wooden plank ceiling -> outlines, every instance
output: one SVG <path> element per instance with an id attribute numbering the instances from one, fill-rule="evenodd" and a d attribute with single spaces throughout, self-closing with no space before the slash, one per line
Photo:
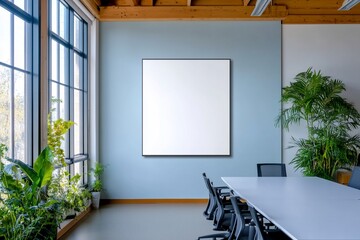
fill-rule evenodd
<path id="1" fill-rule="evenodd" d="M 269 5 L 261 16 L 250 16 L 255 6 L 257 0 L 101 0 L 80 0 L 100 21 L 128 21 L 139 20 L 143 21 L 164 20 L 281 20 L 283 24 L 320 24 L 325 23 L 329 24 L 341 23 L 345 24 L 352 23 L 360 23 L 360 3 L 348 11 L 338 11 L 344 0 L 273 0 Z"/>

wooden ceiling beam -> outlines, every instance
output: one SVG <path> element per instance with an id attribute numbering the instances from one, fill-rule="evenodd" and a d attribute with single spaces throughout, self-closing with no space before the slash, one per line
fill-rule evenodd
<path id="1" fill-rule="evenodd" d="M 246 1 L 250 2 L 250 0 L 196 0 L 191 0 L 191 5 L 194 6 L 242 6 L 244 5 L 244 1 Z M 184 6 L 188 5 L 188 4 L 190 0 L 156 0 L 158 1 L 152 0 L 139 0 L 139 4 L 137 5 L 146 6 Z M 133 0 L 114 0 L 109 4 L 105 4 L 102 6 L 130 6 L 129 1 L 135 1 Z M 98 1 L 100 0 L 95 0 Z"/>
<path id="2" fill-rule="evenodd" d="M 149 20 L 283 20 L 289 14 L 285 6 L 269 6 L 262 16 L 256 17 L 252 17 L 251 14 L 254 8 L 253 6 L 215 6 L 201 7 L 197 6 L 183 7 L 140 7 L 142 6 L 132 7 L 109 6 L 105 7 L 100 7 L 100 17 L 102 21 L 114 21 Z"/>
<path id="3" fill-rule="evenodd" d="M 360 24 L 360 3 L 349 11 L 337 11 L 344 0 L 318 0 L 314 1 L 308 0 L 272 0 L 272 6 L 268 7 L 263 16 L 257 17 L 250 16 L 256 1 L 246 0 L 102 0 L 80 0 L 89 10 L 94 16 L 102 21 L 121 21 L 142 20 L 146 21 L 157 20 L 253 20 L 282 20 L 282 24 L 319 24 L 324 23 L 328 24 L 341 23 L 350 23 Z M 102 2 L 104 6 L 99 6 Z"/>
<path id="4" fill-rule="evenodd" d="M 101 0 L 94 0 L 94 2 L 95 2 L 97 6 L 101 6 L 102 4 Z"/>
<path id="5" fill-rule="evenodd" d="M 281 22 L 284 24 L 359 24 L 360 22 L 360 15 L 289 15 Z"/>
<path id="6" fill-rule="evenodd" d="M 313 1 L 305 0 L 307 1 L 301 0 L 290 0 L 292 1 L 286 0 L 273 0 L 273 5 L 284 5 L 288 7 L 288 9 L 297 9 L 295 8 L 304 9 L 323 9 L 328 8 L 333 9 L 337 9 L 341 7 L 342 1 L 340 0 L 319 0 Z"/>
<path id="7" fill-rule="evenodd" d="M 289 9 L 288 12 L 289 15 L 317 15 L 321 16 L 322 15 L 360 15 L 360 9 L 353 9 L 350 11 L 339 11 L 336 9 Z"/>
<path id="8" fill-rule="evenodd" d="M 188 0 L 157 0 L 155 4 L 153 5 L 156 6 L 187 6 L 188 2 Z"/>
<path id="9" fill-rule="evenodd" d="M 137 6 L 141 4 L 140 0 L 117 0 L 113 3 L 120 6 Z"/>
<path id="10" fill-rule="evenodd" d="M 242 6 L 244 5 L 242 0 L 206 0 L 192 0 L 192 5 L 195 6 Z"/>
<path id="11" fill-rule="evenodd" d="M 139 4 L 139 0 L 131 0 L 130 2 L 131 6 L 138 6 Z"/>
<path id="12" fill-rule="evenodd" d="M 99 6 L 101 5 L 98 5 L 98 1 L 96 0 L 80 0 L 82 4 L 86 7 L 95 18 L 99 19 L 100 17 L 100 10 Z"/>
<path id="13" fill-rule="evenodd" d="M 248 6 L 251 0 L 244 0 L 243 3 L 244 1 L 244 6 Z"/>
<path id="14" fill-rule="evenodd" d="M 141 0 L 141 6 L 153 6 L 154 4 L 154 0 Z"/>

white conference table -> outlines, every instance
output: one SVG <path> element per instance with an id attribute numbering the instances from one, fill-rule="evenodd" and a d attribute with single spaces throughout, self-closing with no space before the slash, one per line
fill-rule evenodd
<path id="1" fill-rule="evenodd" d="M 315 177 L 222 177 L 222 180 L 239 196 L 244 199 L 259 212 L 263 215 L 289 236 L 293 239 L 302 240 L 360 240 L 360 190 Z"/>

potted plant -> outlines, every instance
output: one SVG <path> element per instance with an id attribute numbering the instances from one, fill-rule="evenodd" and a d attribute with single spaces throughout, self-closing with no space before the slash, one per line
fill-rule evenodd
<path id="1" fill-rule="evenodd" d="M 37 158 L 32 168 L 20 160 L 6 158 L 10 163 L 5 165 L 0 161 L 0 180 L 1 194 L 0 203 L 1 213 L 0 220 L 1 224 L 0 229 L 0 238 L 11 239 L 56 239 L 57 233 L 57 227 L 61 218 L 61 214 L 58 210 L 59 202 L 54 199 L 48 197 L 47 193 L 47 189 L 50 184 L 54 167 L 53 162 L 53 155 L 49 147 L 46 147 Z M 2 150 L 0 157 L 2 158 L 4 154 Z"/>
<path id="2" fill-rule="evenodd" d="M 281 110 L 277 120 L 277 124 L 282 126 L 285 130 L 289 130 L 289 126 L 293 124 L 299 124 L 301 120 L 305 122 L 307 131 L 307 138 L 302 139 L 297 139 L 293 138 L 293 146 L 298 148 L 295 156 L 291 162 L 295 167 L 295 169 L 300 169 L 307 176 L 316 176 L 331 180 L 333 180 L 336 171 L 341 168 L 354 166 L 357 162 L 358 151 L 360 148 L 360 139 L 358 135 L 351 136 L 349 133 L 360 125 L 360 115 L 353 105 L 340 95 L 345 89 L 344 83 L 339 80 L 323 75 L 319 70 L 318 72 L 309 68 L 306 72 L 302 72 L 295 76 L 295 81 L 285 88 L 284 86 L 281 100 L 283 104 L 290 104 L 290 106 Z"/>
<path id="3" fill-rule="evenodd" d="M 91 190 L 92 198 L 92 206 L 95 208 L 99 208 L 100 203 L 101 191 L 103 187 L 102 180 L 101 182 L 101 177 L 104 171 L 104 168 L 102 164 L 96 161 L 95 168 L 92 168 L 91 171 L 93 174 L 94 179 L 93 182 Z"/>
<path id="4" fill-rule="evenodd" d="M 76 217 L 76 212 L 80 212 L 86 209 L 89 205 L 88 203 L 91 196 L 89 198 L 90 192 L 85 188 L 79 185 L 81 177 L 78 173 L 72 177 L 66 167 L 65 154 L 64 150 L 62 148 L 62 143 L 65 139 L 64 136 L 75 123 L 72 121 L 67 121 L 61 118 L 55 120 L 51 120 L 52 114 L 55 110 L 53 107 L 48 115 L 48 132 L 47 136 L 48 140 L 48 145 L 54 154 L 54 163 L 58 168 L 54 175 L 48 191 L 49 195 L 61 203 L 60 207 L 64 215 L 64 219 L 70 219 Z M 53 104 L 61 102 L 61 100 L 52 98 L 51 102 Z"/>
<path id="5" fill-rule="evenodd" d="M 61 145 L 64 135 L 74 123 L 70 121 L 66 121 L 59 119 L 51 122 L 49 113 L 48 122 L 48 146 L 40 154 L 37 158 L 32 167 L 19 160 L 13 159 L 5 158 L 7 148 L 4 144 L 0 144 L 0 239 L 12 239 L 16 240 L 27 239 L 56 239 L 57 235 L 57 229 L 60 224 L 68 215 L 70 210 L 81 211 L 88 207 L 91 196 L 90 192 L 79 185 L 80 175 L 75 175 L 69 179 L 70 173 L 66 170 L 65 155 Z"/>

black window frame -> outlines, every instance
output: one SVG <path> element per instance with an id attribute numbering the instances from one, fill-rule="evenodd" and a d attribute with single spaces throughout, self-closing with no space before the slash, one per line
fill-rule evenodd
<path id="1" fill-rule="evenodd" d="M 60 87 L 64 87 L 66 99 L 59 98 L 63 103 L 57 101 L 56 112 L 57 117 L 60 117 L 60 105 L 64 104 L 65 111 L 63 119 L 74 121 L 75 115 L 74 110 L 75 100 L 74 98 L 75 92 L 79 92 L 80 109 L 79 114 L 80 122 L 75 122 L 79 127 L 80 139 L 75 139 L 75 126 L 66 134 L 64 147 L 67 166 L 71 178 L 75 173 L 75 165 L 80 164 L 81 185 L 86 185 L 88 181 L 87 173 L 88 155 L 88 125 L 89 121 L 88 104 L 88 86 L 89 82 L 88 75 L 89 64 L 88 55 L 88 43 L 89 39 L 88 34 L 88 24 L 66 1 L 60 0 L 49 0 L 48 12 L 49 14 L 49 24 L 48 28 L 49 42 L 49 70 L 48 74 L 49 94 L 49 112 L 52 107 L 52 86 L 57 84 L 57 96 L 60 96 Z M 82 43 L 78 49 L 75 45 L 74 32 L 74 24 L 75 18 L 79 19 L 81 23 L 81 35 Z M 64 68 L 67 73 L 67 81 L 61 82 L 60 75 L 60 45 L 67 52 L 64 56 L 65 64 Z M 57 45 L 57 79 L 52 79 L 52 66 L 53 62 L 52 53 L 52 46 L 53 40 Z M 79 67 L 80 71 L 79 77 L 80 85 L 75 87 L 74 79 L 74 75 L 75 55 L 79 56 L 82 61 Z M 52 14 L 52 5 L 55 1 L 57 5 L 57 23 L 56 30 L 52 31 L 53 27 Z M 65 26 L 60 26 L 60 4 L 66 7 L 66 13 Z M 75 141 L 80 140 L 80 153 L 75 153 Z M 60 31 L 60 27 L 65 28 L 65 35 L 61 36 Z"/>
<path id="2" fill-rule="evenodd" d="M 40 33 L 39 20 L 40 4 L 39 0 L 25 1 L 25 10 L 13 3 L 13 0 L 0 0 L 0 6 L 10 13 L 11 23 L 10 29 L 11 45 L 10 50 L 11 58 L 10 63 L 0 62 L 0 66 L 7 68 L 11 71 L 10 82 L 11 100 L 10 104 L 11 128 L 10 139 L 11 143 L 9 147 L 8 156 L 11 158 L 16 158 L 15 154 L 14 111 L 14 91 L 15 71 L 24 74 L 25 94 L 24 92 L 25 118 L 25 136 L 24 159 L 18 159 L 32 165 L 34 160 L 39 152 L 40 144 L 39 132 L 34 129 L 39 129 L 40 125 L 39 121 L 40 117 L 39 105 L 40 99 Z M 26 23 L 24 27 L 24 37 L 26 37 L 24 43 L 26 46 L 24 50 L 24 56 L 26 59 L 24 65 L 24 69 L 15 66 L 14 58 L 15 52 L 14 46 L 15 42 L 14 35 L 14 20 L 15 16 Z"/>

